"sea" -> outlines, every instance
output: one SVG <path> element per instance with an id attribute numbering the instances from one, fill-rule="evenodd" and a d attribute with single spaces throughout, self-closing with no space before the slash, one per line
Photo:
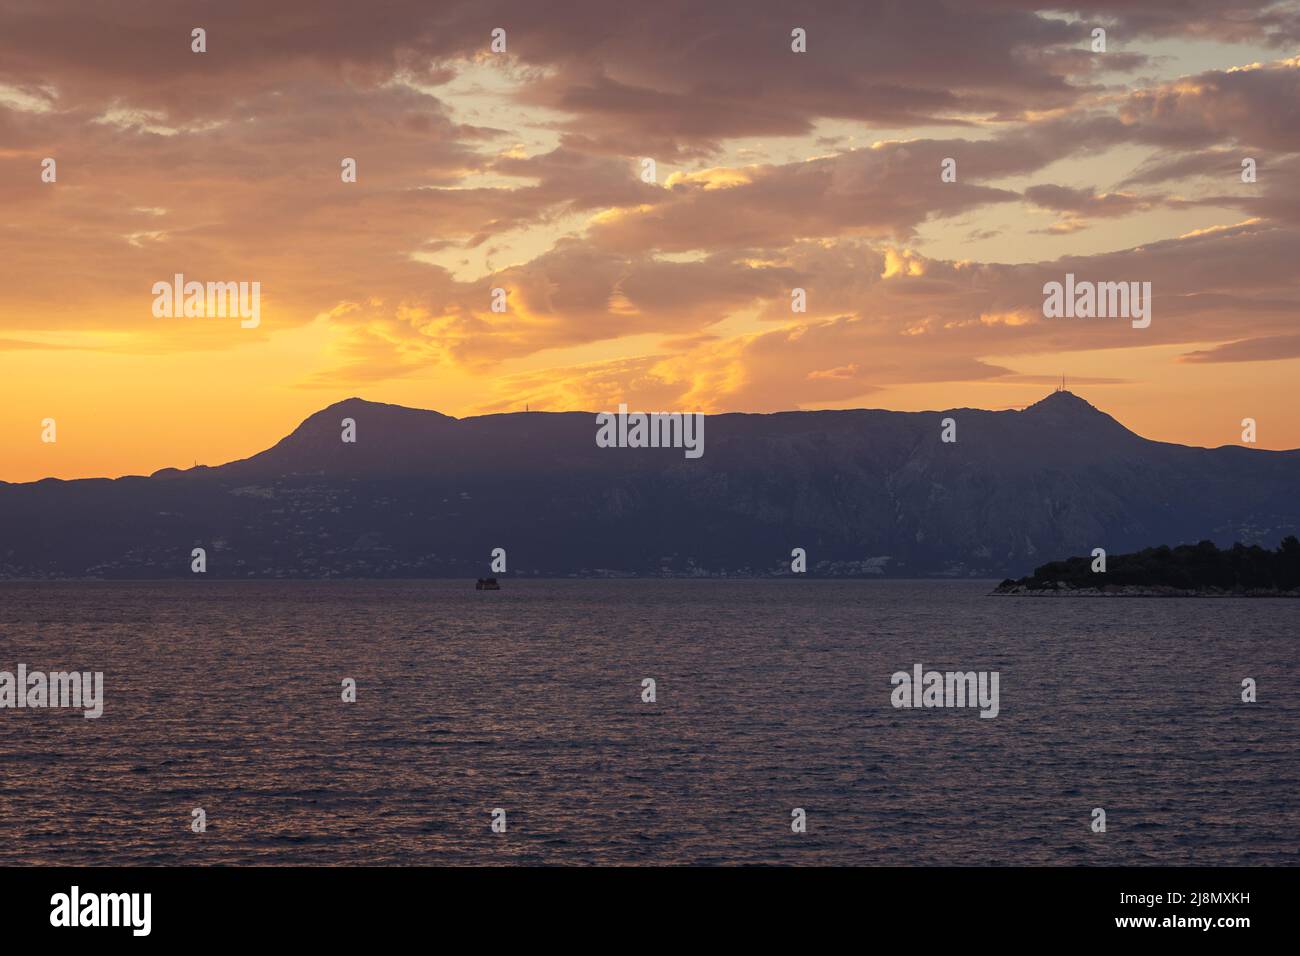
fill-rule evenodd
<path id="1" fill-rule="evenodd" d="M 475 591 L 474 581 L 16 582 L 0 583 L 0 670 L 103 672 L 103 716 L 89 720 L 77 709 L 0 708 L 0 864 L 525 865 L 1295 865 L 1300 862 L 1300 600 L 990 596 L 994 581 L 815 580 L 522 580 L 503 576 L 501 591 Z M 975 707 L 894 707 L 892 674 L 924 670 L 998 672 L 998 716 L 985 719 Z M 1242 701 L 1248 678 L 1257 699 Z"/>

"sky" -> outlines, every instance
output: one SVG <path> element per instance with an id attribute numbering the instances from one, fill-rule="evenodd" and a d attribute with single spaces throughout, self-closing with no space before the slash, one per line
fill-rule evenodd
<path id="1" fill-rule="evenodd" d="M 1242 418 L 1256 419 L 1258 448 L 1300 448 L 1300 279 L 1300 4 L 1220 0 L 1093 1 L 1056 10 L 1016 0 L 871 2 L 430 0 L 359 3 L 337 0 L 98 2 L 3 0 L 0 28 L 0 481 L 123 475 L 243 458 L 272 445 L 314 411 L 352 395 L 463 416 L 523 410 L 767 411 L 830 408 L 1023 408 L 1061 382 L 1145 437 L 1211 447 L 1242 442 Z M 1119 318 L 1045 318 L 1043 285 L 1071 274 L 1084 281 L 1151 283 L 1150 327 Z M 259 324 L 245 329 L 237 316 L 155 315 L 155 282 L 259 282 Z"/>

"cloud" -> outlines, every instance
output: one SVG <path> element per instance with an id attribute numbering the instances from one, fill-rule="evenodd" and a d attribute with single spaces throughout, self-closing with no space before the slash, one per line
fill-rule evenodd
<path id="1" fill-rule="evenodd" d="M 1024 195 L 1027 200 L 1040 207 L 1081 217 L 1118 217 L 1149 209 L 1160 201 L 1121 192 L 1113 193 L 1097 193 L 1090 187 L 1075 188 L 1052 184 L 1044 184 L 1026 188 Z"/>
<path id="2" fill-rule="evenodd" d="M 775 408 L 853 400 L 894 384 L 1015 379 L 1014 362 L 1043 354 L 1148 345 L 1220 344 L 1187 355 L 1185 362 L 1223 362 L 1284 341 L 1298 314 L 1294 266 L 1300 214 L 1300 62 L 1284 59 L 1115 86 L 1119 73 L 1149 67 L 1140 39 L 1211 39 L 1283 48 L 1300 37 L 1294 5 L 1227 2 L 1081 2 L 1066 16 L 1019 2 L 830 2 L 806 9 L 750 0 L 650 3 L 631 22 L 618 4 L 579 0 L 558 13 L 523 0 L 392 4 L 381 18 L 350 2 L 138 3 L 120 9 L 50 0 L 0 11 L 0 200 L 7 210 L 0 267 L 0 325 L 12 348 L 40 332 L 86 333 L 85 346 L 151 352 L 232 347 L 317 323 L 329 341 L 319 366 L 295 378 L 305 387 L 386 382 L 449 368 L 484 375 L 486 403 L 534 394 L 539 405 L 641 395 L 648 406 Z M 1152 328 L 1043 320 L 1041 286 L 1069 270 L 1086 279 L 1152 281 L 1156 311 Z M 150 315 L 151 285 L 180 271 L 192 279 L 261 281 L 264 322 L 257 332 Z M 1170 227 L 1165 240 L 1111 250 L 1079 233 L 1100 220 L 1175 223 L 1174 214 L 1229 208 L 1242 216 Z M 983 262 L 926 254 L 921 236 L 956 228 L 973 243 L 1026 235 L 1024 262 Z M 1137 167 L 1107 183 L 1093 166 L 1129 149 Z M 1086 48 L 1091 23 L 1104 23 L 1119 49 L 1097 56 Z M 657 184 L 641 182 L 636 162 L 646 155 L 672 171 Z M 487 53 L 490 29 L 508 29 L 509 54 Z M 1239 182 L 1241 155 L 1259 159 L 1259 183 Z M 790 52 L 791 27 L 808 30 L 809 54 Z M 189 52 L 193 26 L 208 29 L 209 53 Z M 39 181 L 44 156 L 59 160 L 58 184 Z M 339 181 L 342 158 L 357 159 L 358 183 Z M 808 291 L 808 313 L 790 313 L 792 288 Z M 508 291 L 508 312 L 490 310 L 492 288 Z M 945 158 L 957 160 L 957 182 L 939 178 Z"/>
<path id="3" fill-rule="evenodd" d="M 1242 340 L 1222 344 L 1210 349 L 1193 351 L 1180 356 L 1179 361 L 1187 363 L 1222 363 L 1273 361 L 1300 357 L 1300 335 L 1280 335 Z"/>
<path id="4" fill-rule="evenodd" d="M 448 83 L 465 61 L 486 58 L 491 28 L 507 29 L 509 60 L 525 69 L 529 80 L 518 94 L 523 103 L 561 112 L 564 132 L 586 150 L 624 154 L 652 150 L 663 156 L 702 155 L 729 137 L 806 134 L 819 116 L 889 126 L 959 123 L 1068 106 L 1090 91 L 1098 73 L 1130 70 L 1144 59 L 1135 49 L 1087 56 L 1088 23 L 1040 12 L 1028 4 L 891 0 L 866 7 L 852 0 L 836 0 L 797 12 L 774 0 L 718 0 L 707 5 L 671 0 L 639 7 L 632 28 L 625 10 L 601 0 L 575 0 L 560 11 L 540 10 L 532 0 L 393 1 L 376 17 L 348 0 L 281 0 L 273 5 L 237 0 L 215 5 L 193 0 L 154 0 L 117 8 L 89 8 L 72 0 L 48 0 L 40 4 L 10 5 L 0 17 L 0 81 L 23 88 L 57 85 L 61 108 L 102 110 L 113 105 L 163 114 L 172 125 L 228 116 L 230 106 L 294 83 L 376 90 L 398 78 L 431 87 Z M 1104 15 L 1117 35 L 1215 35 L 1219 38 L 1277 44 L 1295 35 L 1294 24 L 1268 3 L 1200 5 L 1189 11 L 1171 4 L 1139 13 L 1113 3 L 1081 3 L 1079 13 Z M 190 30 L 198 24 L 208 31 L 208 53 L 190 52 Z M 792 53 L 789 36 L 794 25 L 807 30 L 809 54 Z"/>
<path id="5" fill-rule="evenodd" d="M 888 255 L 859 241 L 804 245 L 792 259 L 799 270 L 836 277 L 829 287 L 813 286 L 808 317 L 790 316 L 785 298 L 773 298 L 765 318 L 779 325 L 767 331 L 681 339 L 672 350 L 593 366 L 557 366 L 516 379 L 506 377 L 495 383 L 505 405 L 516 399 L 580 402 L 549 407 L 592 407 L 592 402 L 622 400 L 680 408 L 693 403 L 707 410 L 766 410 L 855 401 L 889 386 L 949 382 L 1051 383 L 1044 377 L 1023 375 L 1008 360 L 1119 348 L 1138 348 L 1212 340 L 1248 321 L 1262 341 L 1248 350 L 1259 357 L 1290 357 L 1300 296 L 1286 271 L 1300 232 L 1248 223 L 1118 252 L 1012 266 L 923 259 L 917 269 L 881 270 Z M 1152 282 L 1155 315 L 1150 329 L 1136 330 L 1126 320 L 1044 319 L 1042 284 L 1069 271 L 1083 279 Z M 1246 361 L 1246 351 L 1231 347 L 1210 358 L 1197 353 L 1180 361 Z M 1076 382 L 1115 383 L 1125 380 L 1111 376 L 1082 376 Z"/>
<path id="6" fill-rule="evenodd" d="M 676 252 L 698 249 L 776 248 L 796 238 L 868 235 L 906 238 L 926 219 L 955 215 L 986 204 L 1017 200 L 1018 194 L 969 182 L 944 183 L 939 179 L 945 144 L 927 143 L 894 143 L 791 164 L 745 167 L 743 178 L 727 189 L 709 188 L 709 184 L 680 179 L 661 192 L 656 202 L 617 211 L 594 222 L 590 233 L 596 243 L 615 250 L 649 249 Z"/>
<path id="7" fill-rule="evenodd" d="M 1248 147 L 1288 152 L 1300 151 L 1300 57 L 1269 64 L 1253 64 L 1245 68 L 1209 71 L 1152 88 L 1132 92 L 1118 112 L 1123 123 L 1140 131 L 1141 140 L 1167 145 L 1201 147 L 1227 142 Z"/>

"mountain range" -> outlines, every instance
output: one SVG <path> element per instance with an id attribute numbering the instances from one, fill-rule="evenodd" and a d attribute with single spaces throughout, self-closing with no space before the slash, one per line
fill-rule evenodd
<path id="1" fill-rule="evenodd" d="M 1056 558 L 1202 541 L 1272 545 L 1300 528 L 1300 451 L 1266 451 L 1234 446 L 1206 449 L 1146 440 L 1071 392 L 1058 391 L 1022 411 L 963 409 L 936 411 L 831 410 L 706 416 L 702 458 L 687 459 L 680 448 L 598 448 L 593 413 L 508 413 L 458 419 L 430 411 L 350 399 L 317 411 L 271 449 L 224 465 L 117 478 L 0 483 L 0 578 L 156 578 L 191 576 L 191 550 L 204 548 L 208 577 L 457 577 L 489 574 L 493 549 L 506 549 L 504 577 L 586 575 L 761 576 L 791 573 L 792 549 L 804 548 L 810 576 L 1009 577 Z M 355 422 L 355 442 L 342 441 L 344 418 Z"/>

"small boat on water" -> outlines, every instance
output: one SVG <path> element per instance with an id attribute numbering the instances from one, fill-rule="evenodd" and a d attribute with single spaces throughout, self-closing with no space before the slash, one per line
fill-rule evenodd
<path id="1" fill-rule="evenodd" d="M 476 583 L 476 590 L 500 590 L 500 585 L 495 577 L 479 578 Z"/>

